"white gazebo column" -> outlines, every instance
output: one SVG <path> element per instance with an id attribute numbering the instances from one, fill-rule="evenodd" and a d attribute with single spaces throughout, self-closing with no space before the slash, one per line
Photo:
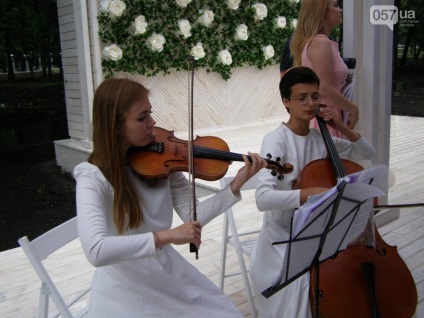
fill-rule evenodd
<path id="1" fill-rule="evenodd" d="M 75 35 L 75 47 L 77 63 L 77 74 L 69 74 L 65 73 L 65 79 L 68 75 L 73 81 L 73 86 L 68 93 L 76 100 L 81 104 L 73 108 L 78 108 L 77 113 L 68 114 L 68 130 L 71 138 L 66 140 L 61 140 L 55 141 L 56 163 L 66 171 L 72 171 L 74 166 L 81 162 L 86 160 L 92 149 L 91 111 L 94 92 L 93 85 L 93 72 L 91 60 L 89 24 L 88 16 L 87 3 L 85 0 L 63 0 L 61 5 L 65 6 L 72 3 L 73 13 L 73 19 Z"/>
<path id="2" fill-rule="evenodd" d="M 343 2 L 343 16 L 344 20 L 343 31 L 343 57 L 356 57 L 356 82 L 354 92 L 354 102 L 360 107 L 360 117 L 357 128 L 366 139 L 371 142 L 378 154 L 373 158 L 372 163 L 389 165 L 390 129 L 392 82 L 392 61 L 393 31 L 386 25 L 375 25 L 371 23 L 370 14 L 371 7 L 375 5 L 394 5 L 394 0 L 372 0 L 356 1 L 348 0 Z M 391 209 L 378 214 L 380 224 L 399 216 L 399 209 Z M 382 198 L 379 203 L 386 203 L 388 198 Z"/>
<path id="3" fill-rule="evenodd" d="M 79 69 L 80 86 L 83 112 L 83 124 L 84 138 L 79 142 L 86 143 L 87 148 L 91 148 L 91 114 L 93 95 L 94 95 L 92 73 L 90 50 L 90 42 L 88 20 L 88 14 L 86 1 L 80 0 L 73 0 L 74 6 L 75 28 L 77 43 L 77 50 Z"/>
<path id="4" fill-rule="evenodd" d="M 100 42 L 98 34 L 99 32 L 99 25 L 97 21 L 98 10 L 97 5 L 97 1 L 87 1 L 88 9 L 88 14 L 89 12 L 88 18 L 90 33 L 91 54 L 92 58 L 91 62 L 93 82 L 93 86 L 90 88 L 96 90 L 103 80 L 102 63 L 101 65 L 102 58 L 100 48 Z"/>

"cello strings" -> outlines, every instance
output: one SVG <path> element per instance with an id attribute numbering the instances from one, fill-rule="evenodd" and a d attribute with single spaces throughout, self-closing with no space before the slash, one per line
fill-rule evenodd
<path id="1" fill-rule="evenodd" d="M 337 175 L 336 177 L 339 179 L 344 177 L 346 174 L 344 167 L 340 159 L 332 139 L 326 126 L 326 125 L 325 121 L 321 118 L 322 117 L 316 116 L 319 126 L 322 135 L 328 152 L 330 156 L 330 160 Z"/>

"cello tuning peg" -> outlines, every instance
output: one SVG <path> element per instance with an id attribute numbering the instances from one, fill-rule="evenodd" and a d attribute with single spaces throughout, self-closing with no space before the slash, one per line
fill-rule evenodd
<path id="1" fill-rule="evenodd" d="M 269 153 L 267 153 L 266 156 L 269 160 L 270 159 L 272 158 L 272 155 Z"/>
<path id="2" fill-rule="evenodd" d="M 277 174 L 277 172 L 273 170 L 272 169 L 271 174 L 272 176 L 276 176 Z"/>
<path id="3" fill-rule="evenodd" d="M 278 180 L 283 180 L 284 179 L 284 175 L 280 174 L 278 177 Z"/>

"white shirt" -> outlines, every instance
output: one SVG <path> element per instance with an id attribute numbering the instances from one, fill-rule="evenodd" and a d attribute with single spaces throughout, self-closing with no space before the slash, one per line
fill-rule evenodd
<path id="1" fill-rule="evenodd" d="M 242 317 L 242 315 L 223 292 L 178 253 L 170 244 L 156 250 L 152 232 L 171 228 L 174 208 L 182 220 L 189 220 L 188 181 L 181 172 L 172 173 L 168 179 L 161 179 L 152 187 L 141 181 L 134 175 L 129 172 L 142 198 L 143 223 L 137 228 L 119 235 L 113 220 L 112 212 L 114 191 L 111 185 L 97 167 L 89 163 L 82 163 L 75 168 L 74 173 L 77 183 L 77 207 L 79 235 L 83 249 L 90 263 L 97 268 L 93 279 L 90 303 L 90 317 L 127 317 Z M 215 195 L 197 204 L 197 217 L 202 226 L 240 200 L 232 192 L 229 186 Z"/>
<path id="2" fill-rule="evenodd" d="M 267 299 L 260 294 L 272 285 L 279 275 L 283 262 L 286 244 L 272 245 L 273 242 L 288 240 L 291 220 L 295 209 L 300 207 L 300 190 L 292 190 L 292 186 L 298 177 L 305 165 L 314 160 L 327 157 L 327 151 L 322 137 L 319 131 L 312 128 L 307 136 L 298 136 L 283 124 L 275 130 L 266 134 L 263 140 L 261 151 L 261 155 L 265 157 L 268 152 L 275 158 L 280 157 L 282 163 L 289 163 L 293 165 L 293 172 L 285 175 L 283 180 L 279 180 L 267 171 L 261 170 L 258 176 L 258 186 L 256 192 L 257 209 L 264 212 L 263 224 L 255 250 L 252 255 L 250 267 L 252 283 L 258 301 L 259 313 L 260 318 L 275 318 L 279 317 L 290 318 L 311 317 L 309 306 L 309 272 Z M 368 159 L 375 155 L 375 150 L 365 139 L 361 138 L 353 143 L 346 140 L 333 137 L 334 144 L 341 158 L 358 159 Z"/>

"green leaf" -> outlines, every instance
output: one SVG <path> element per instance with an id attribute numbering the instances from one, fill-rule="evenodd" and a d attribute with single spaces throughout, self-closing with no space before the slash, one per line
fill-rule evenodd
<path id="1" fill-rule="evenodd" d="M 245 65 L 255 66 L 262 70 L 265 66 L 279 64 L 284 43 L 293 30 L 289 26 L 291 20 L 297 18 L 300 4 L 291 5 L 288 0 L 272 1 L 259 1 L 243 0 L 237 10 L 232 10 L 227 7 L 225 0 L 219 0 L 191 1 L 186 8 L 179 7 L 175 0 L 126 0 L 126 9 L 121 17 L 111 19 L 108 13 L 101 12 L 98 17 L 99 27 L 99 38 L 103 45 L 115 44 L 123 50 L 123 58 L 118 61 L 102 60 L 102 66 L 106 77 L 121 71 L 141 74 L 147 76 L 153 76 L 160 73 L 167 74 L 172 70 L 187 70 L 187 58 L 190 53 L 191 48 L 199 42 L 203 44 L 206 56 L 196 62 L 196 67 L 219 73 L 226 80 L 230 79 L 233 68 Z M 163 51 L 159 52 L 153 51 L 146 45 L 146 41 L 153 33 L 162 34 L 166 40 Z M 130 28 L 135 19 L 140 15 L 145 16 L 148 25 L 146 33 L 137 35 L 133 34 Z M 192 37 L 185 39 L 178 33 L 178 21 L 184 19 L 190 20 Z M 254 19 L 255 10 L 251 6 L 259 2 L 265 4 L 268 10 L 268 16 L 259 22 Z M 211 25 L 207 27 L 199 23 L 198 19 L 204 9 L 212 10 L 214 14 L 214 19 Z M 218 63 L 217 58 L 219 52 L 224 49 L 228 49 L 232 56 L 233 63 L 229 66 Z M 238 41 L 234 38 L 237 26 L 244 24 L 248 27 L 249 37 L 246 41 Z M 273 58 L 266 61 L 262 48 L 268 45 L 273 45 L 275 53 Z M 283 29 L 276 29 L 275 23 L 277 16 L 285 16 L 287 21 L 287 27 Z"/>

